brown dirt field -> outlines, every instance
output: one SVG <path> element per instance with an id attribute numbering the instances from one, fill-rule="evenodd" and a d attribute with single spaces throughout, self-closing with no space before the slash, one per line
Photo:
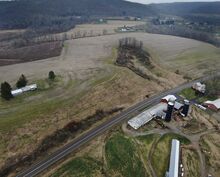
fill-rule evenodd
<path id="1" fill-rule="evenodd" d="M 47 43 L 44 43 L 36 45 L 24 47 L 13 49 L 6 49 L 0 50 L 0 66 L 2 66 L 6 64 L 12 64 L 16 61 L 18 62 L 16 63 L 24 62 L 28 62 L 37 60 L 44 59 L 51 57 L 59 56 L 62 50 L 62 42 L 51 42 Z M 6 61 L 7 59 L 7 62 L 3 62 Z M 18 57 L 19 55 L 19 59 Z"/>
<path id="2" fill-rule="evenodd" d="M 199 167 L 200 168 L 198 159 L 198 155 L 194 151 L 186 149 L 182 149 L 182 157 L 184 157 L 183 159 L 184 175 L 186 177 L 200 177 L 200 171 Z"/>
<path id="3" fill-rule="evenodd" d="M 203 152 L 207 159 L 206 162 L 208 169 L 209 174 L 213 175 L 215 177 L 219 176 L 220 172 L 220 160 L 219 162 L 220 156 L 220 145 L 219 147 L 220 142 L 219 137 L 219 133 L 212 133 L 214 134 L 205 135 L 200 142 L 201 142 L 200 144 L 203 150 Z"/>
<path id="4" fill-rule="evenodd" d="M 193 106 L 191 110 L 191 114 L 185 120 L 187 121 L 181 122 L 181 124 L 183 127 L 181 129 L 184 133 L 189 134 L 194 134 L 202 132 L 208 130 L 206 129 L 211 129 L 218 124 L 217 120 L 211 115 L 208 114 L 202 110 L 198 108 Z"/>

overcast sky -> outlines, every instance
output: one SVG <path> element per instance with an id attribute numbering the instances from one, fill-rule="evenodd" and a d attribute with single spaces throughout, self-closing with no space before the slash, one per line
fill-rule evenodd
<path id="1" fill-rule="evenodd" d="M 128 1 L 141 3 L 145 4 L 154 3 L 159 3 L 174 2 L 197 2 L 195 1 L 199 2 L 203 2 L 201 1 L 205 2 L 220 1 L 220 0 L 126 0 Z"/>
<path id="2" fill-rule="evenodd" d="M 207 2 L 220 1 L 220 0 L 126 0 L 128 1 L 141 3 L 145 4 L 154 3 L 160 3 L 175 2 Z M 0 0 L 1 1 L 11 1 L 9 0 Z"/>

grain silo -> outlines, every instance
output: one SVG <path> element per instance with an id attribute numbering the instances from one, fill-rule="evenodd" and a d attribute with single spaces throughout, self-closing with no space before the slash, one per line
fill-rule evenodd
<path id="1" fill-rule="evenodd" d="M 188 116 L 189 108 L 190 102 L 188 100 L 184 100 L 184 104 L 183 108 L 182 113 L 185 117 Z"/>
<path id="2" fill-rule="evenodd" d="M 165 121 L 170 122 L 172 117 L 173 110 L 174 106 L 174 103 L 170 102 L 169 101 L 166 114 Z"/>

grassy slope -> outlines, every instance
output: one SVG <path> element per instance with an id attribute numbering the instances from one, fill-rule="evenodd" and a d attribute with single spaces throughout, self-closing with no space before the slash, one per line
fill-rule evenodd
<path id="1" fill-rule="evenodd" d="M 56 110 L 63 107 L 64 108 L 69 106 L 73 104 L 80 99 L 80 97 L 86 94 L 88 90 L 104 82 L 108 82 L 113 76 L 117 71 L 113 69 L 108 70 L 110 71 L 100 71 L 93 76 L 90 80 L 82 81 L 69 79 L 65 84 L 64 78 L 58 77 L 55 83 L 51 83 L 46 79 L 39 80 L 35 81 L 38 85 L 38 90 L 36 91 L 27 93 L 17 96 L 13 99 L 9 101 L 5 101 L 2 99 L 0 99 L 0 132 L 6 132 L 16 128 L 22 127 L 24 124 L 34 120 L 43 118 L 48 115 L 52 114 Z M 80 88 L 80 84 L 88 84 L 87 88 L 83 89 Z M 112 54 L 107 61 L 115 57 L 115 51 L 114 50 Z M 62 90 L 58 92 L 57 89 Z"/>
<path id="2" fill-rule="evenodd" d="M 219 136 L 219 134 L 217 133 L 213 133 L 208 135 L 203 136 L 200 140 L 200 145 L 203 151 L 203 153 L 205 156 L 207 166 L 209 173 L 210 173 L 214 176 L 218 176 L 220 173 L 220 167 L 219 169 L 220 164 L 219 160 L 220 156 Z"/>
<path id="3" fill-rule="evenodd" d="M 194 49 L 186 51 L 179 55 L 173 60 L 171 61 L 171 65 L 178 67 L 181 66 L 181 71 L 184 72 L 189 75 L 194 74 L 197 76 L 200 73 L 206 73 L 210 70 L 214 71 L 218 69 L 219 69 L 220 65 L 219 59 L 220 53 L 220 49 L 213 46 L 209 46 L 207 45 L 206 47 L 202 46 L 198 49 Z"/>
<path id="4" fill-rule="evenodd" d="M 198 155 L 195 151 L 186 149 L 184 149 L 182 154 L 184 158 L 183 159 L 183 164 L 185 167 L 185 176 L 188 177 L 199 177 L 201 176 L 200 172 L 200 168 L 198 159 L 199 159 Z"/>
<path id="5" fill-rule="evenodd" d="M 106 150 L 106 154 L 107 166 L 109 173 L 113 175 L 116 174 L 128 177 L 142 177 L 147 176 L 146 172 L 142 163 L 137 153 L 137 151 L 131 139 L 127 138 L 122 135 L 118 134 L 115 134 L 107 141 L 105 149 Z"/>
<path id="6" fill-rule="evenodd" d="M 60 168 L 52 175 L 50 176 L 53 177 L 67 176 L 70 177 L 96 177 L 97 173 L 99 173 L 100 172 L 102 163 L 90 157 L 77 157 L 64 165 Z"/>
<path id="7" fill-rule="evenodd" d="M 1 111 L 3 111 L 0 115 L 0 131 L 5 132 L 17 127 L 19 127 L 28 122 L 36 118 L 38 118 L 42 117 L 42 115 L 46 114 L 50 114 L 51 112 L 57 108 L 66 104 L 63 100 L 58 98 L 56 99 L 50 99 L 49 97 L 51 91 L 59 86 L 63 84 L 62 78 L 58 77 L 55 81 L 55 82 L 48 81 L 47 79 L 41 80 L 37 80 L 36 82 L 38 85 L 38 90 L 33 92 L 28 92 L 24 94 L 17 96 L 11 100 L 9 101 L 5 101 L 2 99 L 0 99 L 0 105 Z"/>
<path id="8" fill-rule="evenodd" d="M 167 170 L 169 166 L 169 158 L 171 146 L 171 140 L 175 138 L 176 139 L 181 140 L 179 141 L 183 144 L 188 144 L 190 143 L 189 140 L 179 135 L 171 133 L 168 133 L 161 137 L 155 149 L 151 161 L 152 159 L 152 164 L 157 173 L 158 177 L 164 177 L 165 173 Z"/>

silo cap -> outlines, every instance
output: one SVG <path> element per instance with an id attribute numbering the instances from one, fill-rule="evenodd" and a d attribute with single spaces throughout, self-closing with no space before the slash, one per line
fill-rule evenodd
<path id="1" fill-rule="evenodd" d="M 184 103 L 190 103 L 190 101 L 186 99 L 185 98 Z"/>
<path id="2" fill-rule="evenodd" d="M 168 105 L 173 106 L 174 106 L 174 103 L 173 102 L 169 102 Z"/>

